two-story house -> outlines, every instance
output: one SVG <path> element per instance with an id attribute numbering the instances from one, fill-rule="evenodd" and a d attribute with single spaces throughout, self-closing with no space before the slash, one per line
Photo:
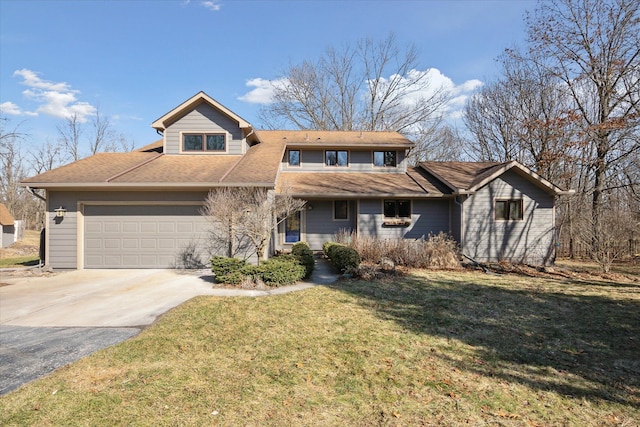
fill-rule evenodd
<path id="1" fill-rule="evenodd" d="M 340 229 L 381 238 L 417 239 L 441 232 L 450 233 L 459 243 L 464 254 L 477 260 L 509 260 L 518 262 L 551 263 L 555 257 L 555 197 L 568 193 L 518 163 L 426 162 L 410 167 L 405 159 L 414 144 L 396 132 L 282 131 L 255 130 L 249 123 L 201 91 L 151 124 L 162 136 L 161 140 L 130 153 L 101 153 L 24 180 L 23 186 L 46 190 L 47 209 L 46 242 L 46 265 L 61 269 L 104 268 L 164 268 L 172 266 L 180 252 L 190 243 L 205 248 L 210 224 L 199 212 L 209 191 L 218 187 L 260 187 L 277 192 L 285 190 L 296 197 L 307 200 L 306 209 L 287 219 L 273 237 L 272 249 L 284 249 L 298 241 L 306 241 L 316 251 Z"/>

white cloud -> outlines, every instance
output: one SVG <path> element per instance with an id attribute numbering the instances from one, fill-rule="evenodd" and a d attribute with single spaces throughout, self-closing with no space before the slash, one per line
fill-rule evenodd
<path id="1" fill-rule="evenodd" d="M 455 119 L 461 117 L 464 106 L 467 100 L 474 90 L 483 85 L 482 81 L 475 79 L 469 80 L 457 85 L 437 68 L 431 68 L 423 71 L 419 70 L 410 70 L 404 79 L 416 81 L 422 80 L 428 82 L 422 89 L 414 92 L 407 96 L 407 104 L 421 98 L 428 99 L 441 89 L 448 93 L 451 97 L 444 107 L 444 113 L 447 118 Z M 274 88 L 287 85 L 287 79 L 270 80 L 261 78 L 254 78 L 246 82 L 246 87 L 254 88 L 237 99 L 242 101 L 255 104 L 270 104 L 273 100 Z M 383 84 L 396 76 L 391 76 L 381 82 Z"/>
<path id="2" fill-rule="evenodd" d="M 20 115 L 37 116 L 37 113 L 27 111 L 23 111 L 19 106 L 9 101 L 7 101 L 0 104 L 0 114 L 15 115 Z"/>
<path id="3" fill-rule="evenodd" d="M 242 101 L 254 104 L 269 104 L 273 102 L 274 91 L 278 87 L 283 87 L 287 85 L 288 81 L 287 79 L 282 79 L 270 80 L 259 78 L 254 78 L 246 82 L 246 86 L 255 88 L 238 98 L 238 99 Z"/>
<path id="4" fill-rule="evenodd" d="M 22 77 L 22 84 L 28 87 L 21 93 L 27 98 L 39 104 L 34 112 L 22 112 L 22 114 L 29 115 L 37 115 L 40 113 L 58 118 L 68 118 L 75 115 L 79 122 L 86 122 L 89 116 L 96 114 L 96 108 L 88 102 L 80 101 L 76 98 L 80 91 L 72 89 L 68 83 L 64 82 L 53 82 L 41 79 L 36 71 L 25 69 L 14 71 L 13 77 Z M 5 105 L 13 111 L 21 111 L 20 107 L 10 102 L 6 102 L 2 104 L 4 112 Z"/>
<path id="5" fill-rule="evenodd" d="M 201 1 L 200 4 L 207 9 L 211 11 L 218 11 L 220 10 L 222 6 L 221 1 L 217 0 L 211 0 L 207 1 Z"/>

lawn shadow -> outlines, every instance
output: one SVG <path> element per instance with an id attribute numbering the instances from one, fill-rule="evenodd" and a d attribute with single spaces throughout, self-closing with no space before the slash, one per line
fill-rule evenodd
<path id="1" fill-rule="evenodd" d="M 640 406 L 640 302 L 618 294 L 639 292 L 637 286 L 630 284 L 627 290 L 614 283 L 610 291 L 618 295 L 617 299 L 589 292 L 563 292 L 563 288 L 573 288 L 588 285 L 570 280 L 550 280 L 553 286 L 518 285 L 512 288 L 481 283 L 487 279 L 473 280 L 474 275 L 466 275 L 459 278 L 433 280 L 424 277 L 410 276 L 387 282 L 340 281 L 328 287 L 357 296 L 360 304 L 375 311 L 377 316 L 397 323 L 407 330 L 457 340 L 474 347 L 476 363 L 451 361 L 460 369 L 464 369 L 483 375 L 520 383 L 541 390 L 552 390 L 560 394 L 596 400 L 602 399 L 627 405 Z"/>

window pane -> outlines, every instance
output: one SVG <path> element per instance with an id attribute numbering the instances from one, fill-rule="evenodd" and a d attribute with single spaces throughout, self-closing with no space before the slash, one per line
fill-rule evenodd
<path id="1" fill-rule="evenodd" d="M 507 202 L 505 201 L 496 201 L 495 204 L 495 219 L 498 220 L 506 220 L 507 218 Z"/>
<path id="2" fill-rule="evenodd" d="M 285 243 L 295 243 L 300 241 L 300 219 L 301 213 L 297 212 L 289 217 L 285 220 Z"/>
<path id="3" fill-rule="evenodd" d="M 388 152 L 384 152 L 384 162 L 385 166 L 394 167 L 396 166 L 396 152 L 394 151 L 386 151 Z"/>
<path id="4" fill-rule="evenodd" d="M 338 151 L 337 154 L 337 165 L 340 166 L 348 166 L 348 152 L 346 151 Z"/>
<path id="5" fill-rule="evenodd" d="M 509 219 L 512 220 L 520 220 L 523 218 L 522 213 L 522 205 L 521 200 L 514 200 L 509 202 Z"/>
<path id="6" fill-rule="evenodd" d="M 374 160 L 374 166 L 378 166 L 380 167 L 384 166 L 385 162 L 385 159 L 384 152 L 378 151 L 374 151 L 374 156 L 373 154 Z"/>
<path id="7" fill-rule="evenodd" d="M 396 216 L 396 202 L 394 201 L 385 200 L 384 203 L 384 216 L 386 217 L 395 218 Z"/>
<path id="8" fill-rule="evenodd" d="M 213 151 L 225 151 L 225 136 L 221 134 L 217 134 L 215 135 L 206 135 L 207 141 L 206 149 Z"/>
<path id="9" fill-rule="evenodd" d="M 288 161 L 289 165 L 294 166 L 299 166 L 300 164 L 300 151 L 298 150 L 290 150 L 289 153 L 289 159 Z"/>
<path id="10" fill-rule="evenodd" d="M 398 208 L 398 217 L 405 218 L 409 218 L 411 215 L 411 205 L 409 200 L 399 200 L 398 202 L 397 200 Z"/>
<path id="11" fill-rule="evenodd" d="M 348 202 L 345 200 L 336 200 L 334 203 L 334 219 L 339 220 L 344 220 L 348 219 Z"/>
<path id="12" fill-rule="evenodd" d="M 325 154 L 325 161 L 326 165 L 331 166 L 333 166 L 337 164 L 337 152 L 335 151 L 326 151 Z"/>
<path id="13" fill-rule="evenodd" d="M 183 135 L 183 151 L 203 151 L 203 142 L 202 135 Z"/>

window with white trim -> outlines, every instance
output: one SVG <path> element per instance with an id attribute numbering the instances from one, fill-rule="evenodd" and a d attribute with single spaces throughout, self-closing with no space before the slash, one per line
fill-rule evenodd
<path id="1" fill-rule="evenodd" d="M 523 203 L 522 199 L 510 199 L 506 200 L 496 200 L 494 212 L 495 212 L 495 220 L 508 221 L 518 221 L 523 220 Z"/>
<path id="2" fill-rule="evenodd" d="M 374 151 L 373 156 L 374 166 L 379 167 L 397 167 L 397 155 L 396 151 Z"/>
<path id="3" fill-rule="evenodd" d="M 300 150 L 288 150 L 288 165 L 291 166 L 300 166 Z"/>
<path id="4" fill-rule="evenodd" d="M 411 204 L 410 200 L 384 200 L 384 219 L 405 218 L 411 218 Z"/>
<path id="5" fill-rule="evenodd" d="M 346 200 L 334 200 L 334 211 L 333 220 L 348 220 L 349 216 L 348 201 Z"/>
<path id="6" fill-rule="evenodd" d="M 214 134 L 186 133 L 183 136 L 182 147 L 183 151 L 191 152 L 206 151 L 206 152 L 213 151 L 213 152 L 226 151 L 226 135 L 219 133 Z"/>
<path id="7" fill-rule="evenodd" d="M 348 151 L 344 150 L 325 150 L 325 165 L 330 166 L 348 166 L 349 161 L 348 160 Z"/>

